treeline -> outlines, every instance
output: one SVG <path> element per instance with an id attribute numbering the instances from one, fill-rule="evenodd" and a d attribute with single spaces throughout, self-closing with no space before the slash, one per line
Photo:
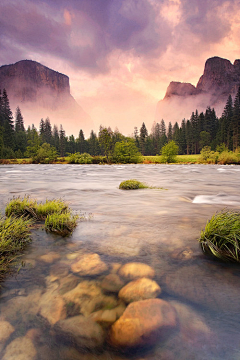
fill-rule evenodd
<path id="1" fill-rule="evenodd" d="M 55 124 L 52 128 L 49 118 L 41 119 L 38 131 L 34 125 L 26 130 L 24 124 L 24 120 L 19 107 L 17 107 L 14 118 L 10 107 L 7 93 L 5 89 L 0 93 L 0 159 L 8 159 L 29 157 L 34 158 L 42 151 L 48 152 L 50 158 L 63 157 L 68 154 L 81 153 L 79 154 L 87 153 L 93 156 L 98 156 L 100 155 L 108 157 L 113 153 L 116 143 L 124 141 L 134 141 L 135 145 L 142 155 L 153 155 L 160 154 L 162 147 L 173 139 L 179 148 L 179 154 L 198 154 L 206 146 L 210 146 L 211 150 L 215 151 L 220 145 L 233 151 L 240 146 L 240 86 L 233 103 L 231 94 L 228 99 L 221 118 L 217 118 L 214 108 L 208 107 L 205 112 L 199 114 L 197 110 L 192 114 L 189 120 L 183 119 L 180 126 L 177 122 L 173 125 L 170 121 L 167 127 L 164 120 L 158 123 L 154 123 L 149 134 L 144 122 L 139 130 L 135 127 L 134 132 L 131 138 L 126 137 L 117 130 L 100 126 L 98 134 L 92 130 L 87 140 L 81 128 L 78 137 L 70 136 L 66 136 L 65 132 L 61 124 L 59 129 Z"/>

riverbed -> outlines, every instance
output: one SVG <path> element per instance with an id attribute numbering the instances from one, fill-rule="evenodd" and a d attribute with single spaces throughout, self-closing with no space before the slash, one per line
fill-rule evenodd
<path id="1" fill-rule="evenodd" d="M 0 336 L 0 356 L 5 360 L 18 344 L 24 344 L 23 359 L 80 360 L 161 359 L 165 360 L 208 359 L 240 359 L 239 345 L 240 341 L 240 275 L 239 266 L 216 261 L 202 253 L 197 240 L 207 221 L 217 212 L 227 208 L 239 210 L 240 204 L 239 178 L 240 166 L 200 165 L 166 165 L 140 164 L 136 165 L 0 165 L 0 210 L 3 214 L 7 202 L 14 197 L 27 195 L 39 201 L 60 198 L 67 202 L 72 209 L 83 217 L 71 237 L 66 238 L 46 233 L 40 225 L 32 230 L 32 241 L 19 259 L 14 276 L 8 277 L 2 285 L 0 296 L 0 321 L 7 329 L 8 336 Z M 107 280 L 117 282 L 120 290 L 132 280 L 121 275 L 123 266 L 130 263 L 147 264 L 154 272 L 151 278 L 161 289 L 156 298 L 167 302 L 173 311 L 175 321 L 167 330 L 157 334 L 156 340 L 147 339 L 144 344 L 132 348 L 117 345 L 109 339 L 114 320 L 104 318 L 103 311 L 113 314 L 116 308 L 120 311 L 115 320 L 121 316 L 129 303 L 119 298 L 118 289 L 108 287 Z M 104 264 L 102 273 L 75 273 L 73 264 L 78 260 L 94 258 Z M 81 315 L 82 329 L 78 340 L 64 335 L 63 330 L 58 327 L 59 321 L 65 321 Z M 127 191 L 118 189 L 120 182 L 128 179 L 136 179 L 158 188 Z M 77 292 L 74 299 L 71 293 L 82 286 L 81 293 Z M 14 358 L 22 359 L 18 353 Z"/>

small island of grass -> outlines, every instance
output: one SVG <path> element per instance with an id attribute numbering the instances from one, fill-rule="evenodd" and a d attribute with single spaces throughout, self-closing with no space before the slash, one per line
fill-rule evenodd
<path id="1" fill-rule="evenodd" d="M 208 222 L 205 228 L 201 233 L 199 240 L 203 251 L 216 257 L 221 260 L 228 261 L 240 262 L 240 213 L 236 211 L 222 211 L 222 212 L 215 214 Z"/>

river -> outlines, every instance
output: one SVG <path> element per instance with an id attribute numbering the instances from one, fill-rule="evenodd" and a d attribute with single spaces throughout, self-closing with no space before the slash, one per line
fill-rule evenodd
<path id="1" fill-rule="evenodd" d="M 32 231 L 32 242 L 25 250 L 19 261 L 15 274 L 4 281 L 0 295 L 0 322 L 11 327 L 10 335 L 4 340 L 0 330 L 0 355 L 3 359 L 70 360 L 108 360 L 133 359 L 150 360 L 223 359 L 240 360 L 240 275 L 239 266 L 216 261 L 202 253 L 197 240 L 206 224 L 213 214 L 224 209 L 240 209 L 239 166 L 201 165 L 140 165 L 0 165 L 0 210 L 3 214 L 7 202 L 14 197 L 27 195 L 39 201 L 60 198 L 66 201 L 74 211 L 84 216 L 71 236 L 66 238 L 46 233 L 40 226 Z M 156 297 L 167 302 L 174 311 L 175 325 L 149 343 L 129 349 L 109 343 L 110 320 L 100 319 L 104 310 L 111 310 L 119 306 L 125 309 L 127 304 L 119 300 L 116 290 L 108 290 L 103 285 L 112 274 L 120 281 L 128 283 L 118 275 L 122 265 L 134 262 L 148 264 L 154 271 L 154 281 L 161 287 L 161 293 Z M 101 274 L 73 274 L 72 265 L 78 257 L 97 254 L 106 268 Z M 80 314 L 83 322 L 79 338 L 65 336 L 57 327 L 58 322 L 65 318 L 69 319 Z M 125 191 L 118 188 L 121 181 L 133 178 L 159 188 Z M 68 295 L 80 284 L 85 287 L 85 293 L 76 295 L 76 301 Z M 24 349 L 22 354 L 15 352 L 19 340 Z M 96 331 L 95 324 L 101 330 L 101 336 L 92 333 Z"/>

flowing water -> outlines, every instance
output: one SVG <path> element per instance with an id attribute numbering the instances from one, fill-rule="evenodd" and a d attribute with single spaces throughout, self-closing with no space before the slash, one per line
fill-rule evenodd
<path id="1" fill-rule="evenodd" d="M 0 169 L 0 209 L 3 214 L 7 202 L 13 197 L 27 195 L 40 201 L 62 197 L 74 211 L 85 215 L 85 220 L 80 222 L 70 238 L 66 238 L 46 233 L 40 226 L 32 231 L 32 242 L 21 257 L 14 276 L 8 277 L 2 285 L 0 296 L 0 324 L 12 324 L 9 337 L 0 336 L 0 359 L 81 360 L 157 359 L 171 360 L 176 359 L 240 359 L 240 272 L 238 266 L 219 262 L 202 254 L 197 240 L 208 219 L 217 211 L 224 209 L 240 209 L 239 166 L 198 165 L 45 165 L 2 165 Z M 109 291 L 102 284 L 107 281 L 109 274 L 117 274 L 121 265 L 133 262 L 148 264 L 155 272 L 154 280 L 163 289 L 158 297 L 170 303 L 176 315 L 176 323 L 171 329 L 160 335 L 148 346 L 141 346 L 128 350 L 108 344 L 111 320 L 97 319 L 103 311 L 126 306 L 119 298 L 117 291 Z M 85 254 L 98 254 L 105 265 L 105 271 L 96 275 L 90 274 L 80 275 L 72 272 L 72 263 Z M 80 315 L 83 320 L 80 338 L 80 345 L 74 334 L 69 338 L 59 334 L 56 325 L 59 319 Z M 150 185 L 163 188 L 129 191 L 119 190 L 120 181 L 134 178 Z M 16 352 L 10 355 L 9 345 L 19 338 L 21 343 L 26 345 L 21 356 Z M 75 295 L 79 300 L 65 296 L 78 286 L 85 287 L 85 292 Z M 99 322 L 100 336 L 90 329 L 94 320 Z M 127 281 L 118 277 L 119 281 Z"/>

